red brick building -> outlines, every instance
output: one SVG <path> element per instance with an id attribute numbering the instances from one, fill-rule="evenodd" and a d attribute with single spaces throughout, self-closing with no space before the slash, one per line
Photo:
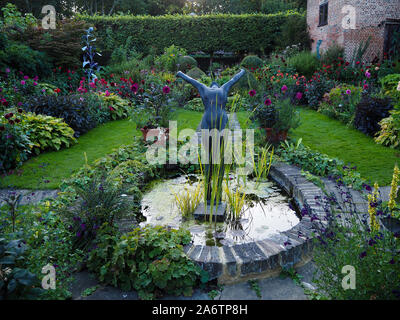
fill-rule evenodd
<path id="1" fill-rule="evenodd" d="M 312 51 L 321 53 L 335 42 L 344 47 L 346 59 L 351 60 L 356 49 L 370 37 L 370 44 L 364 56 L 364 61 L 371 61 L 375 56 L 381 59 L 384 52 L 390 52 L 391 56 L 400 52 L 400 0 L 307 0 L 307 21 L 312 41 Z"/>

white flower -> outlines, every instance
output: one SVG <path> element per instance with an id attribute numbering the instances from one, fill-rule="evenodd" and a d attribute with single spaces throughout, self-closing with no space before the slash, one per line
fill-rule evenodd
<path id="1" fill-rule="evenodd" d="M 400 80 L 397 87 L 397 91 L 400 91 Z"/>

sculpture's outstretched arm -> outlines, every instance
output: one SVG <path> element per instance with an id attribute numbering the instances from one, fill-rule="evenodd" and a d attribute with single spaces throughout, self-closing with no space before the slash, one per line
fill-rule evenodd
<path id="1" fill-rule="evenodd" d="M 240 69 L 242 70 L 237 74 L 230 80 L 224 84 L 221 88 L 228 93 L 232 86 L 239 81 L 241 77 L 245 74 L 245 70 L 244 69 Z"/>
<path id="2" fill-rule="evenodd" d="M 179 71 L 176 76 L 181 78 L 187 82 L 191 84 L 201 93 L 206 87 L 205 85 L 194 79 L 190 77 L 183 73 L 184 72 Z"/>

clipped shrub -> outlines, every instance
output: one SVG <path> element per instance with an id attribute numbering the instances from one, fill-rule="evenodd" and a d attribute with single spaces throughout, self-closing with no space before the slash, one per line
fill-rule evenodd
<path id="1" fill-rule="evenodd" d="M 320 67 L 320 62 L 317 58 L 316 55 L 308 51 L 303 51 L 297 54 L 296 54 L 289 58 L 287 62 L 289 66 L 294 68 L 298 73 L 305 76 L 309 79 Z"/>
<path id="2" fill-rule="evenodd" d="M 40 96 L 32 97 L 23 104 L 23 108 L 27 111 L 63 119 L 75 132 L 75 138 L 97 126 L 98 122 L 93 111 L 88 104 L 87 100 L 78 95 L 60 96 L 52 95 L 54 96 Z"/>
<path id="3" fill-rule="evenodd" d="M 354 126 L 359 130 L 366 134 L 373 136 L 377 132 L 381 129 L 379 123 L 383 118 L 389 117 L 389 112 L 393 107 L 389 98 L 380 99 L 365 95 L 357 105 L 355 111 Z"/>
<path id="4" fill-rule="evenodd" d="M 196 67 L 195 67 L 191 69 L 187 72 L 187 75 L 195 79 L 200 79 L 206 75 L 200 68 Z"/>
<path id="5" fill-rule="evenodd" d="M 263 60 L 258 57 L 259 56 L 252 55 L 248 55 L 242 60 L 241 65 L 243 67 L 247 69 L 254 70 L 262 67 L 263 65 Z"/>
<path id="6" fill-rule="evenodd" d="M 182 56 L 180 57 L 179 57 L 177 62 L 178 64 L 178 70 L 185 72 L 198 66 L 196 59 L 190 56 Z"/>
<path id="7" fill-rule="evenodd" d="M 78 15 L 78 18 L 86 21 L 90 24 L 95 26 L 99 35 L 100 45 L 103 52 L 106 45 L 106 39 L 113 38 L 114 47 L 123 45 L 128 36 L 134 35 L 133 45 L 143 52 L 147 52 L 153 47 L 157 53 L 163 52 L 164 48 L 175 45 L 185 49 L 189 52 L 203 51 L 209 53 L 220 50 L 227 52 L 272 52 L 277 45 L 285 46 L 304 42 L 307 31 L 305 14 L 292 11 L 268 15 L 260 14 L 242 14 L 238 15 L 224 14 L 217 14 L 192 16 L 188 15 L 142 16 L 125 15 L 111 16 L 90 16 Z M 283 27 L 290 27 L 280 36 L 276 35 L 281 32 Z M 219 34 L 216 38 L 216 29 Z M 281 40 L 286 40 L 281 45 Z"/>
<path id="8" fill-rule="evenodd" d="M 259 84 L 253 73 L 247 71 L 245 75 L 231 88 L 242 90 L 258 89 Z"/>
<path id="9" fill-rule="evenodd" d="M 36 155 L 46 150 L 59 150 L 64 147 L 68 148 L 78 141 L 74 138 L 74 131 L 61 119 L 43 115 L 37 115 L 33 113 L 21 113 L 21 125 L 24 132 L 28 135 L 29 139 L 33 145 L 33 150 Z"/>

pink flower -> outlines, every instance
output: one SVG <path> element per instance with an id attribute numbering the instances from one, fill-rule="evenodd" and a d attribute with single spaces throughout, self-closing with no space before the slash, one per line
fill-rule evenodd
<path id="1" fill-rule="evenodd" d="M 110 93 L 107 89 L 105 92 L 105 96 L 107 97 L 110 96 Z"/>
<path id="2" fill-rule="evenodd" d="M 37 86 L 38 85 L 37 82 L 33 82 L 33 86 Z"/>
<path id="3" fill-rule="evenodd" d="M 170 87 L 168 86 L 164 86 L 163 88 L 163 92 L 164 94 L 168 94 L 170 91 Z"/>
<path id="4" fill-rule="evenodd" d="M 253 89 L 249 91 L 248 94 L 252 97 L 254 97 L 256 95 L 256 91 Z"/>
<path id="5" fill-rule="evenodd" d="M 369 78 L 371 77 L 371 73 L 368 71 L 366 71 L 365 74 L 366 77 Z"/>
<path id="6" fill-rule="evenodd" d="M 286 85 L 283 85 L 281 89 L 282 92 L 284 92 L 288 89 Z"/>
<path id="7" fill-rule="evenodd" d="M 21 85 L 25 85 L 26 82 L 23 80 L 21 80 Z"/>
<path id="8" fill-rule="evenodd" d="M 264 103 L 266 106 L 270 106 L 272 103 L 272 102 L 268 97 L 264 102 Z"/>
<path id="9" fill-rule="evenodd" d="M 10 73 L 10 69 L 8 68 L 6 68 L 5 71 L 6 73 Z"/>
<path id="10" fill-rule="evenodd" d="M 26 80 L 30 79 L 29 78 L 29 76 L 25 75 L 24 78 Z"/>
<path id="11" fill-rule="evenodd" d="M 368 89 L 368 84 L 364 84 L 363 88 L 364 90 Z"/>
<path id="12" fill-rule="evenodd" d="M 114 108 L 111 106 L 109 106 L 109 110 L 112 111 L 114 111 Z"/>
<path id="13" fill-rule="evenodd" d="M 133 83 L 135 84 L 132 84 L 130 88 L 132 92 L 136 93 L 138 91 L 139 85 L 137 83 Z"/>
<path id="14" fill-rule="evenodd" d="M 347 95 L 350 95 L 351 94 L 351 90 L 349 89 L 347 89 L 346 92 Z"/>
<path id="15" fill-rule="evenodd" d="M 297 100 L 301 100 L 303 95 L 301 92 L 297 92 L 296 94 L 296 98 Z"/>

